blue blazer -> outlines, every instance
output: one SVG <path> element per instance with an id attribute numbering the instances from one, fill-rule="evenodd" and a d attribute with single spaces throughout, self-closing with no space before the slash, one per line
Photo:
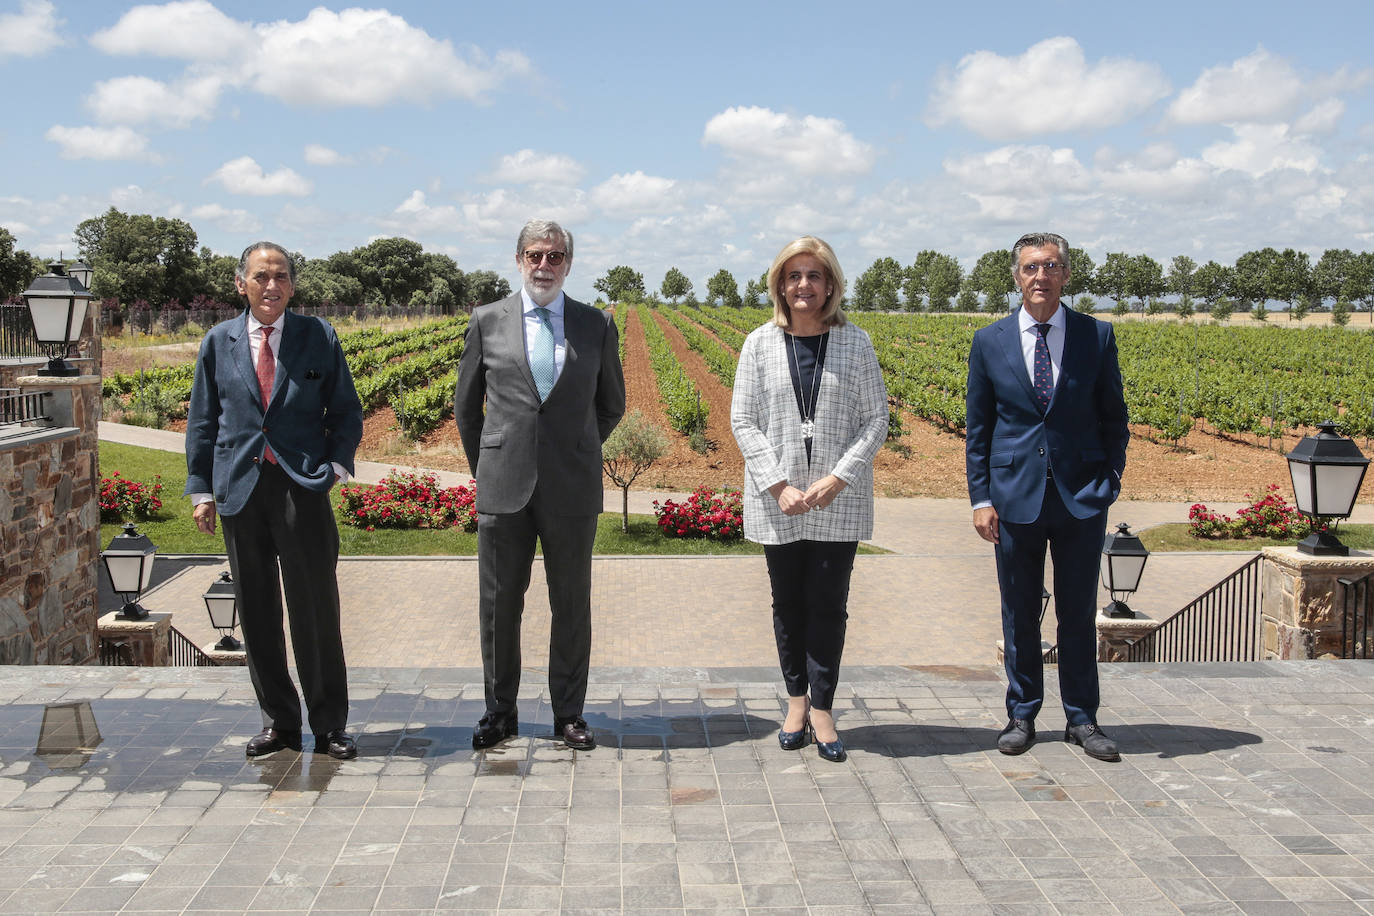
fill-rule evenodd
<path id="1" fill-rule="evenodd" d="M 1061 306 L 1065 313 L 1065 341 L 1060 376 L 1048 409 L 1042 414 L 1025 365 L 1017 312 L 975 332 L 970 353 L 966 407 L 966 475 L 971 502 L 991 502 L 1001 520 L 1015 524 L 1029 524 L 1039 518 L 1048 470 L 1068 511 L 1079 519 L 1104 511 L 1118 497 L 1129 432 L 1113 326 Z"/>
<path id="2" fill-rule="evenodd" d="M 318 492 L 329 491 L 335 480 L 332 461 L 354 473 L 354 454 L 362 436 L 362 408 L 335 331 L 326 321 L 286 311 L 280 342 L 277 370 L 270 402 L 264 407 L 250 350 L 246 312 L 209 330 L 200 348 L 189 408 L 185 443 L 188 472 L 185 494 L 212 493 L 220 515 L 237 515 L 255 488 L 265 445 L 269 443 L 282 469 L 299 485 Z"/>

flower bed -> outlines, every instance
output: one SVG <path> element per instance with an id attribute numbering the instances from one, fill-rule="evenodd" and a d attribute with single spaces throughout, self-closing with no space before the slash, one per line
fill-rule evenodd
<path id="1" fill-rule="evenodd" d="M 371 531 L 378 528 L 411 529 L 460 527 L 466 532 L 476 532 L 477 516 L 475 502 L 476 484 L 439 489 L 435 475 L 392 471 L 384 481 L 375 485 L 346 485 L 340 488 L 339 508 L 345 524 Z"/>
<path id="2" fill-rule="evenodd" d="M 1235 519 L 1212 511 L 1203 503 L 1192 504 L 1189 513 L 1189 535 L 1201 539 L 1221 539 L 1268 538 L 1280 540 L 1295 540 L 1305 537 L 1311 530 L 1310 521 L 1287 503 L 1285 498 L 1280 494 L 1278 485 L 1270 484 L 1263 498 L 1256 500 L 1247 492 L 1244 496 L 1252 501 L 1250 505 L 1240 510 Z"/>
<path id="3" fill-rule="evenodd" d="M 161 493 L 164 488 L 159 474 L 149 484 L 122 477 L 119 471 L 115 471 L 111 477 L 101 477 L 99 499 L 100 517 L 101 523 L 114 523 L 132 520 L 146 520 L 162 508 Z"/>
<path id="4" fill-rule="evenodd" d="M 742 520 L 742 496 L 739 490 L 724 490 L 718 495 L 711 486 L 703 486 L 696 489 L 686 501 L 680 503 L 670 499 L 663 502 L 653 501 L 659 531 L 667 538 L 703 538 L 722 541 L 738 540 L 743 537 Z"/>

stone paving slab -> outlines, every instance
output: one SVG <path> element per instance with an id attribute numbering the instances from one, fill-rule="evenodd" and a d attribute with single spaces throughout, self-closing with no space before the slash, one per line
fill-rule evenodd
<path id="1" fill-rule="evenodd" d="M 1098 763 L 1056 739 L 1063 720 L 1053 696 L 1040 720 L 1040 742 L 1019 758 L 999 755 L 993 743 L 1003 716 L 1001 672 L 992 667 L 851 667 L 835 708 L 851 759 L 840 765 L 821 760 L 812 748 L 784 753 L 775 741 L 783 703 L 770 668 L 596 669 L 586 712 L 602 746 L 575 753 L 550 740 L 551 713 L 536 677 L 521 690 L 521 736 L 482 754 L 470 749 L 471 728 L 483 705 L 474 669 L 353 669 L 352 722 L 360 734 L 360 758 L 346 763 L 291 751 L 248 763 L 242 749 L 258 718 L 243 669 L 0 668 L 0 912 L 7 913 L 449 913 L 1374 913 L 1374 667 L 1366 662 L 1277 662 L 1248 664 L 1103 666 L 1104 724 L 1124 745 L 1121 763 Z"/>

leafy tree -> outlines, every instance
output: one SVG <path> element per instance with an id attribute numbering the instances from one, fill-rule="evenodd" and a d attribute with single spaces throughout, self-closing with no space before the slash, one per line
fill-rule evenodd
<path id="1" fill-rule="evenodd" d="M 1347 280 L 1346 297 L 1354 302 L 1362 302 L 1365 310 L 1370 312 L 1370 321 L 1374 324 L 1374 252 L 1361 252 L 1352 263 Z"/>
<path id="2" fill-rule="evenodd" d="M 239 304 L 240 300 L 234 280 L 238 261 L 236 257 L 225 255 L 215 255 L 208 247 L 202 246 L 199 253 L 199 288 L 207 296 L 213 300 L 231 305 Z"/>
<path id="3" fill-rule="evenodd" d="M 1196 311 L 1191 297 L 1185 299 L 1181 299 L 1176 307 L 1176 312 L 1180 318 L 1185 320 L 1191 317 Z"/>
<path id="4" fill-rule="evenodd" d="M 197 236 L 191 226 L 182 220 L 139 214 L 126 214 L 111 206 L 105 214 L 82 221 L 74 231 L 80 253 L 94 268 L 93 293 L 100 298 L 114 298 L 125 304 L 141 299 L 160 306 L 172 300 L 186 301 L 200 291 L 200 262 L 197 256 Z"/>
<path id="5" fill-rule="evenodd" d="M 1090 255 L 1082 249 L 1069 247 L 1071 269 L 1069 278 L 1065 285 L 1063 292 L 1069 299 L 1070 308 L 1077 308 L 1076 299 L 1081 294 L 1092 290 L 1096 265 Z"/>
<path id="6" fill-rule="evenodd" d="M 680 298 L 692 293 L 692 284 L 689 278 L 676 267 L 670 267 L 665 274 L 660 290 L 664 297 L 675 302 Z"/>
<path id="7" fill-rule="evenodd" d="M 669 450 L 669 438 L 636 408 L 626 415 L 603 444 L 603 469 L 609 479 L 622 490 L 622 530 L 628 533 L 628 492 L 634 481 Z"/>
<path id="8" fill-rule="evenodd" d="M 428 289 L 431 303 L 445 313 L 450 312 L 456 304 L 466 300 L 466 277 L 453 258 L 445 254 L 425 252 L 422 256 L 424 268 L 429 278 Z M 447 295 L 441 290 L 447 287 Z"/>
<path id="9" fill-rule="evenodd" d="M 1320 300 L 1330 299 L 1335 300 L 1345 297 L 1352 291 L 1348 288 L 1353 274 L 1357 269 L 1357 255 L 1349 249 L 1327 249 L 1313 268 L 1312 277 L 1313 290 Z"/>
<path id="10" fill-rule="evenodd" d="M 1293 309 L 1294 302 L 1310 292 L 1312 282 L 1310 260 L 1307 253 L 1288 248 L 1276 254 L 1271 260 L 1266 271 L 1264 286 L 1266 298 L 1286 302 L 1289 307 L 1289 321 L 1294 320 Z"/>
<path id="11" fill-rule="evenodd" d="M 899 295 L 906 273 L 901 266 L 893 257 L 878 258 L 856 281 L 854 289 L 855 308 L 859 310 L 896 310 L 900 304 Z"/>
<path id="12" fill-rule="evenodd" d="M 1248 307 L 1256 303 L 1263 304 L 1267 297 L 1267 286 L 1271 264 L 1278 258 L 1278 252 L 1270 246 L 1261 250 L 1246 252 L 1237 258 L 1231 276 L 1230 295 L 1240 301 L 1242 307 Z"/>
<path id="13" fill-rule="evenodd" d="M 512 291 L 507 280 L 493 271 L 485 270 L 467 273 L 467 287 L 468 303 L 474 306 L 495 302 L 510 296 Z"/>
<path id="14" fill-rule="evenodd" d="M 1232 301 L 1225 297 L 1220 297 L 1213 304 L 1210 311 L 1211 317 L 1216 321 L 1221 322 L 1229 320 L 1233 313 L 1234 309 L 1234 305 Z"/>
<path id="15" fill-rule="evenodd" d="M 1263 302 L 1257 302 L 1250 312 L 1251 317 L 1256 320 L 1261 322 L 1266 321 L 1269 313 Z"/>
<path id="16" fill-rule="evenodd" d="M 905 270 L 902 291 L 906 309 L 917 313 L 923 309 L 923 299 L 928 293 L 929 268 L 939 253 L 926 248 L 918 253 L 911 266 Z"/>
<path id="17" fill-rule="evenodd" d="M 970 285 L 968 281 L 964 282 L 959 291 L 955 304 L 958 311 L 963 312 L 978 312 L 980 304 L 977 291 Z"/>
<path id="18" fill-rule="evenodd" d="M 1168 291 L 1179 296 L 1179 314 L 1184 317 L 1192 314 L 1193 308 L 1192 304 L 1197 266 L 1193 259 L 1185 255 L 1178 255 L 1172 259 L 1166 281 L 1166 287 Z"/>
<path id="19" fill-rule="evenodd" d="M 1338 298 L 1332 308 L 1332 323 L 1339 327 L 1344 327 L 1349 323 L 1351 315 L 1351 305 L 1345 298 Z"/>
<path id="20" fill-rule="evenodd" d="M 36 268 L 35 259 L 25 250 L 15 248 L 15 237 L 7 230 L 0 226 L 0 301 L 19 294 L 26 289 L 39 272 Z"/>
<path id="21" fill-rule="evenodd" d="M 701 309 L 701 303 L 696 297 L 689 287 L 683 302 L 684 307 L 694 309 Z"/>
<path id="22" fill-rule="evenodd" d="M 946 312 L 950 310 L 950 301 L 958 292 L 964 280 L 961 267 L 956 259 L 946 254 L 931 252 L 932 256 L 926 265 L 925 276 L 925 291 L 929 310 L 933 312 Z M 907 307 L 911 307 L 910 298 Z"/>
<path id="23" fill-rule="evenodd" d="M 1081 294 L 1078 298 L 1076 309 L 1085 314 L 1093 314 L 1097 303 L 1093 296 L 1086 294 Z"/>
<path id="24" fill-rule="evenodd" d="M 765 296 L 767 292 L 767 273 L 765 270 L 758 280 L 751 279 L 747 281 L 745 293 L 743 299 L 743 304 L 750 307 L 758 306 L 760 298 Z"/>
<path id="25" fill-rule="evenodd" d="M 608 300 L 613 303 L 642 301 L 646 292 L 642 275 L 628 266 L 620 265 L 610 269 L 605 276 L 594 282 L 594 288 L 606 295 Z"/>
<path id="26" fill-rule="evenodd" d="M 330 271 L 328 259 L 314 259 L 307 262 L 297 270 L 296 292 L 293 297 L 293 304 L 301 306 L 314 306 L 331 302 L 348 306 L 361 305 L 364 301 L 364 291 L 361 281 L 356 277 Z"/>
<path id="27" fill-rule="evenodd" d="M 1128 295 L 1136 297 L 1140 303 L 1140 310 L 1142 314 L 1146 309 L 1146 300 L 1161 294 L 1165 288 L 1162 266 L 1148 255 L 1142 254 L 1130 259 L 1127 271 L 1127 285 L 1125 291 Z"/>
<path id="28" fill-rule="evenodd" d="M 1116 301 L 1112 311 L 1113 314 L 1119 317 L 1125 316 L 1129 314 L 1129 304 L 1125 298 Z"/>
<path id="29" fill-rule="evenodd" d="M 1226 295 L 1231 284 L 1229 268 L 1214 261 L 1210 260 L 1196 270 L 1193 276 L 1193 288 L 1196 294 L 1208 304 L 1209 308 L 1214 306 Z"/>
<path id="30" fill-rule="evenodd" d="M 972 286 L 984 295 L 986 308 L 991 312 L 1000 305 L 1002 310 L 1010 310 L 1010 295 L 1016 288 L 1011 271 L 1012 265 L 1010 249 L 996 249 L 984 253 L 976 263 L 969 277 Z"/>
<path id="31" fill-rule="evenodd" d="M 742 303 L 738 290 L 738 285 L 732 274 L 726 268 L 722 268 L 709 279 L 707 285 L 707 291 L 708 301 L 714 302 L 719 301 L 723 306 L 735 308 L 741 307 Z"/>
<path id="32" fill-rule="evenodd" d="M 1109 252 L 1104 263 L 1095 272 L 1093 291 L 1099 295 L 1109 296 L 1119 305 L 1125 298 L 1130 279 L 1131 256 L 1122 252 Z"/>
<path id="33" fill-rule="evenodd" d="M 1311 294 L 1302 294 L 1297 300 L 1289 309 L 1289 320 L 1303 321 L 1312 308 L 1313 302 L 1313 298 Z"/>
<path id="34" fill-rule="evenodd" d="M 429 279 L 422 247 L 419 243 L 400 237 L 378 239 L 351 252 L 359 268 L 359 278 L 363 284 L 365 297 L 379 299 L 389 307 L 396 302 L 409 302 L 416 290 L 427 288 Z"/>

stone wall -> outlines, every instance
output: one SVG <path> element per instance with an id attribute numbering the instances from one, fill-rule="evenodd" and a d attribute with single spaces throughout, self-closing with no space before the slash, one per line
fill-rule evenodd
<path id="1" fill-rule="evenodd" d="M 1265 547 L 1263 551 L 1261 584 L 1263 616 L 1262 646 L 1264 659 L 1308 659 L 1341 657 L 1342 609 L 1336 606 L 1337 578 L 1357 579 L 1374 572 L 1374 556 L 1362 551 L 1353 551 L 1346 557 L 1314 556 L 1304 554 L 1291 547 Z"/>
<path id="2" fill-rule="evenodd" d="M 26 391 L 51 391 L 47 410 L 57 425 L 0 440 L 0 664 L 88 664 L 98 655 L 96 594 L 99 557 L 98 464 L 99 375 L 86 375 L 62 380 L 14 374 L 11 386 Z"/>

